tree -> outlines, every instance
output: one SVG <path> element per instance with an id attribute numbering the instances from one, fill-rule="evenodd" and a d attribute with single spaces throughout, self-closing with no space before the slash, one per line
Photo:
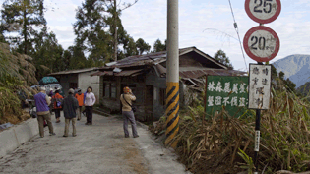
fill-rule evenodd
<path id="1" fill-rule="evenodd" d="M 215 60 L 224 65 L 228 67 L 228 69 L 233 70 L 233 67 L 231 63 L 230 62 L 229 58 L 227 57 L 226 56 L 226 55 L 223 50 L 219 49 L 221 50 L 218 50 L 215 54 L 214 59 L 215 57 Z"/>
<path id="2" fill-rule="evenodd" d="M 3 30 L 9 32 L 19 32 L 20 36 L 14 38 L 16 43 L 19 47 L 19 51 L 22 53 L 27 54 L 32 47 L 32 45 L 34 38 L 33 36 L 35 32 L 35 28 L 41 27 L 47 25 L 43 14 L 44 10 L 43 3 L 44 0 L 6 0 L 3 4 L 3 9 L 1 10 Z"/>
<path id="3" fill-rule="evenodd" d="M 166 39 L 164 44 L 163 45 L 159 39 L 158 39 L 154 42 L 153 47 L 153 52 L 167 51 L 166 50 Z"/>
<path id="4" fill-rule="evenodd" d="M 61 71 L 65 70 L 65 61 L 63 58 L 63 54 L 64 50 L 60 44 L 58 44 L 58 40 L 56 39 L 56 35 L 52 32 L 47 32 L 47 28 L 45 26 L 40 32 L 35 35 L 36 38 L 41 38 L 39 39 L 34 40 L 34 45 L 33 49 L 29 54 L 33 57 L 33 61 L 36 68 L 37 69 L 36 74 L 36 79 L 40 79 L 50 73 L 55 72 Z"/>
<path id="5" fill-rule="evenodd" d="M 140 55 L 141 55 L 145 52 L 149 52 L 151 48 L 152 47 L 141 38 L 139 38 L 136 42 L 136 46 L 138 50 Z"/>
<path id="6" fill-rule="evenodd" d="M 89 53 L 89 58 L 93 63 L 96 66 L 102 65 L 102 62 L 108 61 L 112 58 L 111 49 L 112 41 L 111 43 L 112 38 L 109 33 L 104 30 L 107 26 L 106 22 L 107 18 L 103 16 L 104 10 L 104 5 L 102 0 L 86 0 L 85 3 L 82 3 L 82 7 L 78 8 L 76 15 L 77 22 L 73 24 L 74 30 L 77 37 L 75 41 L 76 45 L 84 52 L 85 51 Z"/>
<path id="7" fill-rule="evenodd" d="M 121 4 L 120 5 L 121 0 L 117 4 L 117 0 L 101 0 L 104 2 L 105 6 L 105 11 L 112 15 L 113 23 L 112 27 L 111 27 L 113 31 L 112 33 L 113 35 L 113 40 L 114 48 L 113 46 L 114 56 L 114 61 L 117 61 L 118 45 L 118 27 L 119 17 L 122 11 L 130 7 L 138 2 L 138 0 L 133 0 L 135 1 L 131 3 L 125 2 Z"/>

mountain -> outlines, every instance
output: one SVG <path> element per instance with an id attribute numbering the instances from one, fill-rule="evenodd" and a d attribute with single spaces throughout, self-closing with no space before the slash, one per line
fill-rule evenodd
<path id="1" fill-rule="evenodd" d="M 291 55 L 279 60 L 278 60 L 272 64 L 277 68 L 278 74 L 280 71 L 284 72 L 285 76 L 284 77 L 285 79 L 288 78 L 295 84 L 296 84 L 296 88 L 300 86 L 306 84 L 304 83 L 310 82 L 310 55 L 303 55 L 298 54 L 294 55 Z"/>

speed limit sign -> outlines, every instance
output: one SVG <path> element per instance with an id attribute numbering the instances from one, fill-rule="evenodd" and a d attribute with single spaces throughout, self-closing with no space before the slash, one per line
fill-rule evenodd
<path id="1" fill-rule="evenodd" d="M 245 3 L 245 9 L 248 16 L 254 21 L 261 24 L 267 24 L 272 22 L 276 20 L 281 10 L 281 5 L 280 0 L 246 0 Z"/>
<path id="2" fill-rule="evenodd" d="M 243 43 L 243 44 L 245 51 L 249 57 L 258 62 L 266 62 L 271 60 L 276 57 L 279 50 L 279 46 L 280 44 L 279 39 L 276 32 L 272 29 L 268 27 L 258 26 L 260 27 L 254 27 L 247 31 L 244 38 Z"/>

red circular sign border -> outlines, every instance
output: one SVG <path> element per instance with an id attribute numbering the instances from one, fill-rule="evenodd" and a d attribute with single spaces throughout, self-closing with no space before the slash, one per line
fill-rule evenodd
<path id="1" fill-rule="evenodd" d="M 271 28 L 267 27 L 260 26 L 256 27 L 253 27 L 246 32 L 243 42 L 243 46 L 245 51 L 249 57 L 258 62 L 266 62 L 271 60 L 275 58 L 276 57 L 279 50 L 280 44 L 280 42 L 276 32 Z M 252 33 L 253 33 L 258 30 L 265 30 L 270 32 L 277 40 L 276 48 L 274 53 L 269 57 L 259 57 L 255 55 L 251 52 L 249 47 L 248 44 L 248 40 Z"/>
<path id="2" fill-rule="evenodd" d="M 251 12 L 249 6 L 249 4 L 251 0 L 246 0 L 245 3 L 245 9 L 248 16 L 254 21 L 261 24 L 266 24 L 271 23 L 275 21 L 279 15 L 281 10 L 281 5 L 280 0 L 276 0 L 278 5 L 277 11 L 275 15 L 269 19 L 265 20 L 262 20 L 255 17 Z"/>

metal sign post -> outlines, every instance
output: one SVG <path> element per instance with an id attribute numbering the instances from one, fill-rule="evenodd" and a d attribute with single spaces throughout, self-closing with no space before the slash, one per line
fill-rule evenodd
<path id="1" fill-rule="evenodd" d="M 255 137 L 254 157 L 255 171 L 257 174 L 258 170 L 258 156 L 260 141 L 260 128 L 261 114 L 261 110 L 264 110 L 269 109 L 270 104 L 271 72 L 271 65 L 264 65 L 260 62 L 257 63 L 259 64 L 250 64 L 249 83 L 249 109 L 256 109 L 256 116 Z"/>
<path id="2" fill-rule="evenodd" d="M 270 28 L 262 26 L 263 24 L 267 24 L 272 22 L 276 20 L 280 13 L 281 9 L 281 5 L 280 0 L 245 0 L 245 10 L 248 16 L 254 21 L 260 24 L 260 26 L 251 28 L 246 34 L 243 41 L 243 44 L 245 51 L 249 57 L 258 62 L 258 64 L 250 64 L 249 77 L 249 98 L 248 109 L 256 109 L 255 143 L 254 152 L 254 158 L 255 170 L 254 174 L 258 174 L 258 156 L 260 141 L 260 132 L 261 110 L 265 109 L 269 109 L 271 81 L 271 65 L 263 65 L 262 61 L 263 62 L 267 62 L 275 58 L 279 50 L 280 43 L 276 32 Z"/>

